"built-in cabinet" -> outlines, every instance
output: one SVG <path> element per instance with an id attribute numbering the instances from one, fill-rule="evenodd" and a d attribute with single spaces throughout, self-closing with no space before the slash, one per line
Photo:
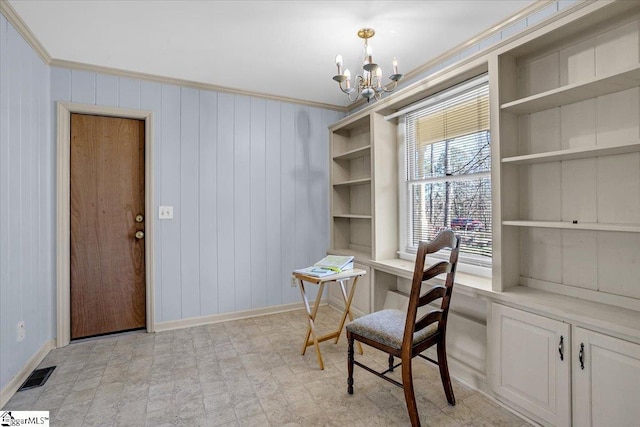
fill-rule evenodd
<path id="1" fill-rule="evenodd" d="M 361 266 L 368 266 L 369 294 L 363 290 L 354 306 L 361 314 L 389 307 L 402 308 L 406 301 L 406 286 L 413 269 L 413 261 L 398 259 L 399 155 L 397 121 L 383 119 L 404 107 L 487 71 L 489 75 L 492 155 L 492 279 L 486 279 L 458 270 L 452 303 L 459 326 L 449 329 L 448 346 L 453 376 L 468 372 L 467 381 L 540 424 L 562 426 L 638 426 L 640 386 L 640 2 L 619 0 L 610 2 L 578 2 L 573 10 L 500 45 L 486 55 L 450 67 L 331 126 L 331 253 L 355 255 Z"/>
<path id="2" fill-rule="evenodd" d="M 493 352 L 490 358 L 494 392 L 551 425 L 562 426 L 570 425 L 571 415 L 570 378 L 571 350 L 570 325 L 566 323 L 497 304 L 491 304 L 490 340 Z"/>
<path id="3" fill-rule="evenodd" d="M 397 188 L 396 128 L 394 124 L 386 121 L 380 113 L 373 112 L 350 117 L 330 127 L 331 139 L 331 234 L 330 253 L 354 255 L 361 260 L 393 258 L 397 249 L 397 227 L 389 227 L 389 224 L 397 224 L 398 217 Z"/>
<path id="4" fill-rule="evenodd" d="M 640 396 L 638 344 L 617 338 L 622 327 L 616 318 L 616 308 L 635 310 L 635 318 L 640 322 L 640 123 L 640 10 L 638 3 L 618 2 L 592 5 L 594 11 L 503 50 L 490 59 L 493 124 L 495 130 L 493 171 L 495 240 L 493 290 L 509 294 L 521 287 L 569 297 L 565 313 L 561 306 L 546 310 L 537 306 L 534 315 L 522 301 L 514 300 L 523 310 L 492 303 L 490 323 L 488 327 L 492 390 L 497 396 L 543 424 L 562 426 L 629 426 L 638 424 L 638 405 L 631 396 Z M 587 301 L 599 303 L 608 325 L 603 329 Z M 639 342 L 639 322 L 630 339 Z"/>
<path id="5" fill-rule="evenodd" d="M 557 426 L 636 426 L 640 417 L 640 407 L 631 396 L 640 396 L 640 345 L 544 316 L 494 303 L 491 308 L 490 336 L 493 352 L 491 359 L 494 392 L 527 413 L 531 417 L 545 424 Z"/>
<path id="6" fill-rule="evenodd" d="M 371 124 L 369 116 L 365 116 L 331 132 L 331 245 L 330 249 L 339 252 L 353 253 L 370 258 L 372 249 L 372 159 L 372 149 Z"/>
<path id="7" fill-rule="evenodd" d="M 499 156 L 493 164 L 500 178 L 497 183 L 500 196 L 496 221 L 500 226 L 501 251 L 494 289 L 501 291 L 520 285 L 640 309 L 640 21 L 637 8 L 631 10 L 602 12 L 604 19 L 587 27 L 597 17 L 589 16 L 506 51 L 497 56 L 495 93 L 499 118 Z"/>
<path id="8" fill-rule="evenodd" d="M 640 406 L 638 399 L 640 395 L 640 345 L 579 327 L 574 327 L 572 344 L 573 350 L 572 368 L 573 388 L 573 424 L 577 426 L 637 426 L 640 420 Z"/>

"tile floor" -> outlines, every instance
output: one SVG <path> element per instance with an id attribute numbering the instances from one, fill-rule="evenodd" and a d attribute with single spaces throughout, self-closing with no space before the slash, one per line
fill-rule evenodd
<path id="1" fill-rule="evenodd" d="M 356 367 L 354 372 L 355 394 L 346 394 L 346 340 L 343 335 L 336 346 L 330 341 L 321 344 L 326 370 L 319 370 L 313 349 L 309 348 L 305 357 L 299 354 L 306 325 L 304 310 L 153 334 L 135 333 L 82 341 L 51 352 L 39 367 L 58 365 L 44 387 L 16 393 L 4 408 L 15 410 L 49 410 L 52 426 L 133 426 L 137 425 L 236 426 L 407 426 L 409 422 L 402 390 Z M 448 406 L 436 367 L 416 359 L 414 363 L 414 381 L 422 424 L 428 426 L 524 426 L 528 423 L 455 380 L 453 385 L 457 403 L 455 407 Z M 336 328 L 340 314 L 326 305 L 319 310 L 317 325 L 321 334 Z M 386 355 L 365 346 L 362 360 L 383 367 L 386 363 Z"/>

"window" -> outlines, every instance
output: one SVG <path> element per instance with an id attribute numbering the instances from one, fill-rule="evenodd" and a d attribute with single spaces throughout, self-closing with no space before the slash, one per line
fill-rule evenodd
<path id="1" fill-rule="evenodd" d="M 490 267 L 492 254 L 491 229 L 491 204 L 489 108 L 488 87 L 486 75 L 437 94 L 421 103 L 422 107 L 409 112 L 404 117 L 406 175 L 404 184 L 406 197 L 406 252 L 415 252 L 419 242 L 432 239 L 441 229 L 452 228 L 462 239 L 461 252 L 461 262 Z"/>

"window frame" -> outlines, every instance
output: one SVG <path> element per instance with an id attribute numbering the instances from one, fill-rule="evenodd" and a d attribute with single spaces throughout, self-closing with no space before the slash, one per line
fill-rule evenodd
<path id="1" fill-rule="evenodd" d="M 399 210 L 398 227 L 399 246 L 398 255 L 400 259 L 411 261 L 415 261 L 415 251 L 410 251 L 408 239 L 412 232 L 412 223 L 411 219 L 412 211 L 409 205 L 411 188 L 412 184 L 407 178 L 408 171 L 406 123 L 406 114 L 397 115 L 398 167 L 398 196 Z M 481 262 L 472 255 L 466 254 L 459 254 L 458 271 L 464 273 L 470 274 L 483 277 L 491 278 L 492 274 L 493 256 L 493 244 L 491 262 L 485 261 Z M 448 258 L 447 250 L 442 253 L 427 257 L 427 263 L 435 263 Z M 493 191 L 492 177 L 492 166 L 487 173 Z M 489 128 L 489 135 L 491 139 L 491 128 Z M 490 224 L 493 230 L 494 224 Z M 453 180 L 461 178 L 454 178 Z"/>

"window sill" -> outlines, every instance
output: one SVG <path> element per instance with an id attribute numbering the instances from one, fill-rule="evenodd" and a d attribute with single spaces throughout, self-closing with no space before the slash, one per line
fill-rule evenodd
<path id="1" fill-rule="evenodd" d="M 480 278 L 486 278 L 491 280 L 492 275 L 492 271 L 490 267 L 481 266 L 460 261 L 459 261 L 457 265 L 457 270 L 456 274 L 462 273 L 468 275 L 477 276 Z M 398 257 L 403 260 L 410 261 L 412 264 L 415 263 L 415 254 L 411 253 L 403 252 L 398 252 Z M 430 265 L 442 261 L 442 259 L 427 256 L 426 259 L 426 264 Z"/>

